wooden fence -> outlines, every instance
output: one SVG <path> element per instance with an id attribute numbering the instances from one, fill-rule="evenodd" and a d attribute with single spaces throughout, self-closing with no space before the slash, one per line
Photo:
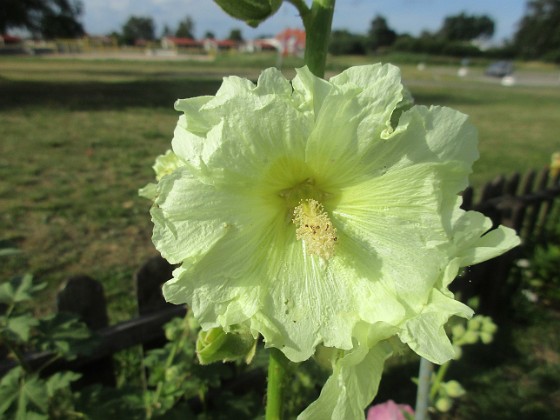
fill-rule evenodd
<path id="1" fill-rule="evenodd" d="M 522 245 L 501 256 L 480 264 L 467 268 L 461 278 L 453 282 L 453 291 L 461 293 L 461 297 L 464 301 L 473 296 L 480 296 L 480 312 L 499 318 L 509 306 L 512 294 L 518 286 L 510 281 L 508 281 L 512 263 L 523 254 L 523 249 L 535 243 L 545 242 L 552 228 L 560 223 L 560 174 L 551 174 L 547 167 L 539 172 L 530 170 L 523 176 L 517 172 L 508 177 L 501 176 L 483 186 L 477 200 L 474 199 L 475 194 L 472 188 L 468 188 L 463 195 L 463 208 L 467 210 L 476 210 L 491 218 L 495 227 L 500 224 L 515 229 L 522 240 Z"/>
<path id="2" fill-rule="evenodd" d="M 112 354 L 135 345 L 155 346 L 164 344 L 163 325 L 175 317 L 185 315 L 186 307 L 167 304 L 161 294 L 161 284 L 171 277 L 172 267 L 160 257 L 153 257 L 135 275 L 138 304 L 138 317 L 109 327 L 102 284 L 86 276 L 71 277 L 58 296 L 58 310 L 78 314 L 91 329 L 95 330 L 100 338 L 98 346 L 92 354 L 72 361 L 57 361 L 44 371 L 45 375 L 62 370 L 72 370 L 83 373 L 82 385 L 99 382 L 108 385 L 115 385 L 115 378 L 112 366 Z M 530 171 L 522 177 L 518 172 L 509 177 L 499 177 L 485 185 L 476 200 L 474 191 L 470 188 L 463 193 L 463 209 L 480 211 L 492 219 L 495 225 L 501 224 L 514 228 L 520 235 L 524 244 L 546 240 L 547 228 L 560 223 L 560 175 L 551 176 L 546 168 L 540 172 Z M 502 309 L 506 308 L 514 285 L 508 284 L 508 274 L 513 262 L 522 251 L 518 248 L 502 256 L 467 269 L 460 279 L 454 282 L 455 292 L 460 292 L 463 299 L 478 295 L 481 303 L 480 312 L 495 315 Z M 52 357 L 50 353 L 27 353 L 26 358 L 30 367 L 39 367 Z M 0 361 L 0 377 L 15 365 L 11 360 Z"/>

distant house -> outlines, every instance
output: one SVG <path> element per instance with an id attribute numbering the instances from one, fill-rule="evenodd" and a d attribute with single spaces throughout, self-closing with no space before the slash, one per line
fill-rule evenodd
<path id="1" fill-rule="evenodd" d="M 161 45 L 163 49 L 190 52 L 196 52 L 200 53 L 221 50 L 231 50 L 239 48 L 239 42 L 231 40 L 218 40 L 209 38 L 202 40 L 196 40 L 189 38 L 163 37 L 161 41 Z"/>
<path id="2" fill-rule="evenodd" d="M 282 50 L 282 44 L 276 39 L 274 38 L 260 39 L 246 41 L 243 47 L 243 51 L 246 52 L 251 53 L 267 51 L 275 51 Z"/>
<path id="3" fill-rule="evenodd" d="M 16 36 L 12 36 L 7 34 L 4 34 L 0 35 L 0 46 L 4 47 L 5 46 L 17 46 L 22 45 L 23 40 L 20 38 Z"/>
<path id="4" fill-rule="evenodd" d="M 191 38 L 186 38 L 174 37 L 166 36 L 161 39 L 161 45 L 163 49 L 172 50 L 186 51 L 193 52 L 202 52 L 206 49 L 203 41 L 198 41 Z"/>
<path id="5" fill-rule="evenodd" d="M 0 34 L 0 54 L 19 54 L 24 53 L 24 43 L 22 39 L 18 37 L 5 34 Z"/>
<path id="6" fill-rule="evenodd" d="M 239 49 L 240 45 L 240 43 L 241 42 L 233 40 L 228 39 L 224 40 L 213 40 L 218 50 L 235 50 Z"/>
<path id="7" fill-rule="evenodd" d="M 84 44 L 87 48 L 118 48 L 118 39 L 114 36 L 97 36 L 85 35 L 82 40 Z"/>
<path id="8" fill-rule="evenodd" d="M 294 29 L 288 28 L 281 32 L 275 37 L 280 43 L 282 47 L 281 51 L 283 55 L 291 55 L 302 56 L 305 51 L 305 43 L 306 35 L 304 30 L 298 29 Z"/>

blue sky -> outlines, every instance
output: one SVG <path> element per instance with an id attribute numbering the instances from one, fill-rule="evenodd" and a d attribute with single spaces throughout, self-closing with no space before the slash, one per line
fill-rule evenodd
<path id="1" fill-rule="evenodd" d="M 120 29 L 129 16 L 151 16 L 155 21 L 157 34 L 160 34 L 165 24 L 173 29 L 182 18 L 188 15 L 195 21 L 195 36 L 202 37 L 206 31 L 213 31 L 218 38 L 226 37 L 232 28 L 241 28 L 244 38 L 252 38 L 262 35 L 273 35 L 287 27 L 302 27 L 295 8 L 287 3 L 282 6 L 278 13 L 255 29 L 250 28 L 241 22 L 229 17 L 211 0 L 82 0 L 85 8 L 82 20 L 88 33 L 96 35 L 104 34 Z M 455 15 L 463 11 L 469 14 L 485 14 L 494 19 L 496 26 L 494 40 L 498 42 L 513 35 L 517 24 L 525 12 L 526 0 L 337 0 L 333 25 L 334 29 L 346 29 L 358 33 L 366 33 L 370 23 L 376 14 L 384 16 L 391 27 L 399 33 L 407 32 L 416 36 L 423 30 L 434 31 L 438 29 L 446 16 Z"/>

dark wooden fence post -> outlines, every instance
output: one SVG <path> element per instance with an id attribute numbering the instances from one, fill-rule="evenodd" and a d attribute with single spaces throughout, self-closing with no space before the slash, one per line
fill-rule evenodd
<path id="1" fill-rule="evenodd" d="M 134 279 L 136 287 L 138 309 L 140 316 L 158 311 L 169 306 L 163 297 L 161 289 L 163 283 L 172 278 L 173 266 L 168 263 L 165 259 L 158 255 L 149 259 L 136 273 Z"/>
<path id="2" fill-rule="evenodd" d="M 76 315 L 94 332 L 108 326 L 108 318 L 103 287 L 99 282 L 87 276 L 76 276 L 69 278 L 64 287 L 59 293 L 57 299 L 58 311 L 71 313 Z M 82 378 L 74 384 L 77 389 L 95 383 L 101 383 L 108 386 L 116 386 L 112 356 L 110 355 L 94 361 L 80 369 L 80 373 L 82 373 Z"/>
<path id="3" fill-rule="evenodd" d="M 137 271 L 134 278 L 136 287 L 138 309 L 139 315 L 145 315 L 154 313 L 175 306 L 166 302 L 162 293 L 162 284 L 172 278 L 173 266 L 159 255 L 151 258 Z M 142 346 L 144 351 L 163 346 L 166 342 L 162 325 L 162 332 L 161 336 L 151 341 L 145 341 Z"/>

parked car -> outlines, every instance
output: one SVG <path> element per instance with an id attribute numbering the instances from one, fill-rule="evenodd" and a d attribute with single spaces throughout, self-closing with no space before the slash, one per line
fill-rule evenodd
<path id="1" fill-rule="evenodd" d="M 497 77 L 503 77 L 508 76 L 512 74 L 514 70 L 513 65 L 510 61 L 498 61 L 489 65 L 484 73 L 488 76 Z"/>

